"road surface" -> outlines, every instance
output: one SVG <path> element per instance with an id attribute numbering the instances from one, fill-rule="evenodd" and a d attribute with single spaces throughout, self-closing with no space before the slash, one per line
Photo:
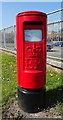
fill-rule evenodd
<path id="1" fill-rule="evenodd" d="M 47 52 L 47 56 L 50 56 L 59 58 L 63 59 L 63 47 L 57 46 L 54 47 L 54 48 L 48 51 Z"/>

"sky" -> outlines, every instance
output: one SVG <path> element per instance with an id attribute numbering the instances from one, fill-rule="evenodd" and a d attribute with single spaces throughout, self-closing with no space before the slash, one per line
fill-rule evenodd
<path id="1" fill-rule="evenodd" d="M 60 9 L 61 9 L 61 2 L 4 2 L 0 3 L 0 12 L 1 14 L 0 15 L 2 19 L 0 19 L 0 29 L 8 27 L 17 24 L 15 23 L 16 19 L 15 16 L 16 18 L 16 14 L 18 14 L 18 13 L 23 11 L 34 10 L 41 11 L 47 13 Z M 2 10 L 1 8 L 2 6 Z"/>

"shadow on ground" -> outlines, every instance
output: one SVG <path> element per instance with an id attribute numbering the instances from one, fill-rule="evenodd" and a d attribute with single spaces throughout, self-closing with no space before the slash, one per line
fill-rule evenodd
<path id="1" fill-rule="evenodd" d="M 47 91 L 46 94 L 45 102 L 46 106 L 45 104 L 46 108 L 50 107 L 49 108 L 54 106 L 58 103 L 56 102 L 63 102 L 63 87 L 58 87 L 58 88 L 51 90 Z"/>

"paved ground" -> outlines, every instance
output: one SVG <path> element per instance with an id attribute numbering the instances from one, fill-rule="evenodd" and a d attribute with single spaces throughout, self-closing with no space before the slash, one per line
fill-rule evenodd
<path id="1" fill-rule="evenodd" d="M 63 69 L 63 62 L 51 59 L 47 58 L 47 63 L 50 65 L 52 65 L 58 68 Z"/>
<path id="2" fill-rule="evenodd" d="M 63 58 L 63 47 L 57 46 L 55 47 L 49 51 L 47 51 L 47 56 L 58 57 L 59 58 Z"/>
<path id="3" fill-rule="evenodd" d="M 6 119 L 9 118 L 9 119 L 12 118 L 12 119 L 15 118 L 17 120 L 21 120 L 23 118 L 31 118 L 31 120 L 35 120 L 35 118 L 38 118 L 37 120 L 39 120 L 39 118 L 53 118 L 58 118 L 58 120 L 63 120 L 60 118 L 62 118 L 60 114 L 57 113 L 59 112 L 55 109 L 54 108 L 54 107 L 49 108 L 45 110 L 45 109 L 40 112 L 36 113 L 29 113 L 25 112 L 19 107 L 18 102 L 19 101 L 15 101 L 12 105 L 10 105 L 8 109 L 4 112 L 2 117 Z M 30 119 L 26 119 L 24 120 L 28 120 Z M 47 119 L 45 119 L 45 120 L 46 120 Z"/>

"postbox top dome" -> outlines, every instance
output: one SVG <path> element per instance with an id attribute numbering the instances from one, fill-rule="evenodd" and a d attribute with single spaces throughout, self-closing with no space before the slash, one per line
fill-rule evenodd
<path id="1" fill-rule="evenodd" d="M 25 12 L 18 13 L 17 17 L 18 16 L 22 16 L 31 15 L 39 15 L 47 17 L 48 16 L 44 13 L 39 11 L 23 11 Z"/>

